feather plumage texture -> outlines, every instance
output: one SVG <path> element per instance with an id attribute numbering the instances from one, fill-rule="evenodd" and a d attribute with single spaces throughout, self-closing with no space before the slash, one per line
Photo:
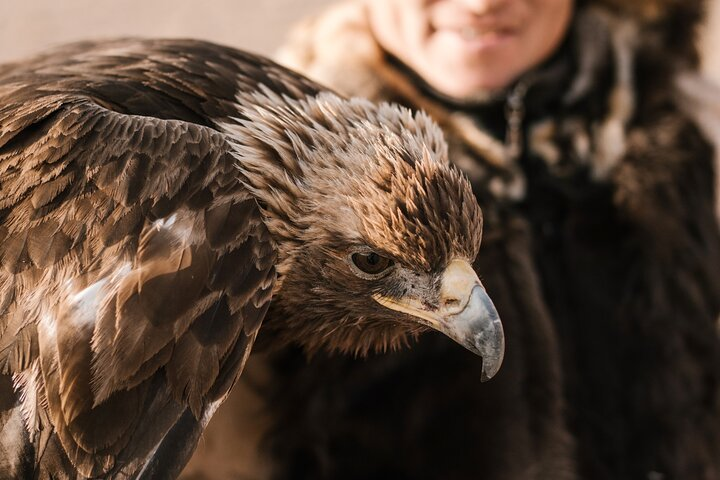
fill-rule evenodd
<path id="1" fill-rule="evenodd" d="M 395 312 L 370 299 L 375 293 L 416 293 L 403 275 L 413 275 L 434 289 L 424 288 L 424 305 L 438 305 L 439 278 L 451 259 L 473 260 L 479 248 L 483 218 L 466 179 L 450 166 L 440 130 L 426 115 L 357 99 L 345 100 L 270 61 L 231 49 L 197 41 L 122 40 L 74 45 L 3 69 L 0 75 L 0 400 L 0 469 L 11 477 L 56 478 L 174 478 L 190 456 L 203 429 L 240 374 L 271 301 L 276 312 L 269 333 L 280 343 L 297 342 L 309 349 L 356 351 L 386 348 L 425 328 L 409 315 Z M 374 249 L 397 260 L 398 270 L 371 283 L 352 274 L 348 259 L 358 246 Z"/>
<path id="2" fill-rule="evenodd" d="M 208 126 L 210 117 L 226 113 L 238 87 L 251 88 L 257 80 L 270 81 L 272 65 L 228 50 L 191 42 L 146 44 L 126 40 L 94 48 L 80 44 L 4 73 L 0 117 L 0 153 L 2 225 L 0 261 L 3 290 L 2 341 L 0 347 L 2 373 L 13 378 L 34 453 L 23 461 L 37 462 L 41 478 L 63 473 L 45 461 L 39 441 L 50 430 L 79 475 L 125 477 L 186 410 L 199 422 L 209 405 L 222 399 L 242 367 L 268 303 L 274 279 L 275 250 L 252 197 L 237 183 L 235 162 L 222 135 Z M 193 58 L 216 62 L 187 82 Z M 290 76 L 285 93 L 313 90 Z M 233 71 L 247 75 L 239 86 Z M 157 81 L 153 88 L 142 88 L 142 82 Z"/>

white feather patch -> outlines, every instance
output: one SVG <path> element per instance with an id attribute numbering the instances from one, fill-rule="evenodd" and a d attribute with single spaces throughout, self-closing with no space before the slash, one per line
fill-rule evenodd
<path id="1" fill-rule="evenodd" d="M 177 214 L 173 214 L 168 217 L 159 219 L 152 223 L 152 227 L 158 230 L 167 229 L 173 226 L 177 219 Z"/>
<path id="2" fill-rule="evenodd" d="M 38 327 L 51 344 L 55 344 L 57 337 L 57 329 L 54 317 L 49 314 L 50 313 L 45 312 L 39 318 Z"/>
<path id="3" fill-rule="evenodd" d="M 70 306 L 73 311 L 72 320 L 78 327 L 88 326 L 90 325 L 94 326 L 98 310 L 101 302 L 104 297 L 103 289 L 108 282 L 107 278 L 97 281 L 70 298 Z"/>

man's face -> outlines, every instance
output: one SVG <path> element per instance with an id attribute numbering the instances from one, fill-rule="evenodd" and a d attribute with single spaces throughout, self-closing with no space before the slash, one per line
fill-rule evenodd
<path id="1" fill-rule="evenodd" d="M 561 41 L 568 27 L 572 11 L 573 0 L 369 0 L 369 14 L 372 27 L 381 45 L 415 71 L 442 94 L 457 98 L 470 98 L 504 88 L 524 73 L 550 56 Z"/>

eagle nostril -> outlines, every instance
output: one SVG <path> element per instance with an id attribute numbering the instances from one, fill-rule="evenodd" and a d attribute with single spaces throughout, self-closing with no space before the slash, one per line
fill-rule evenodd
<path id="1" fill-rule="evenodd" d="M 447 298 L 443 300 L 443 306 L 446 308 L 451 308 L 459 306 L 460 302 L 460 300 L 456 298 Z"/>

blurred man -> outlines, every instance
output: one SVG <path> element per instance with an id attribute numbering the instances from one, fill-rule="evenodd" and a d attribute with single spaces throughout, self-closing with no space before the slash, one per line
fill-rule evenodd
<path id="1" fill-rule="evenodd" d="M 720 311 L 720 237 L 714 212 L 713 149 L 676 101 L 675 76 L 697 67 L 694 34 L 702 13 L 701 1 L 539 0 L 360 0 L 337 5 L 300 26 L 279 54 L 280 61 L 346 94 L 395 101 L 428 111 L 444 127 L 453 161 L 469 175 L 485 216 L 483 255 L 476 267 L 505 322 L 507 341 L 506 362 L 495 380 L 480 384 L 481 362 L 437 336 L 424 335 L 413 349 L 354 360 L 318 355 L 307 361 L 299 350 L 276 355 L 265 391 L 273 424 L 266 445 L 277 479 L 516 479 L 521 480 L 608 479 L 720 479 L 720 345 L 714 324 Z"/>
<path id="2" fill-rule="evenodd" d="M 445 128 L 454 161 L 470 176 L 485 214 L 485 255 L 477 268 L 508 327 L 506 363 L 496 380 L 480 385 L 478 361 L 446 347 L 444 339 L 427 336 L 414 350 L 354 361 L 314 358 L 308 364 L 288 354 L 277 361 L 276 431 L 271 443 L 280 478 L 477 478 L 560 479 L 578 476 L 595 479 L 720 479 L 720 343 L 714 329 L 720 306 L 720 239 L 713 211 L 712 148 L 675 100 L 674 76 L 697 65 L 693 36 L 703 8 L 700 1 L 526 0 L 378 0 L 338 5 L 299 27 L 278 56 L 282 62 L 348 95 L 392 100 L 430 112 Z M 288 389 L 283 383 L 297 377 Z"/>

